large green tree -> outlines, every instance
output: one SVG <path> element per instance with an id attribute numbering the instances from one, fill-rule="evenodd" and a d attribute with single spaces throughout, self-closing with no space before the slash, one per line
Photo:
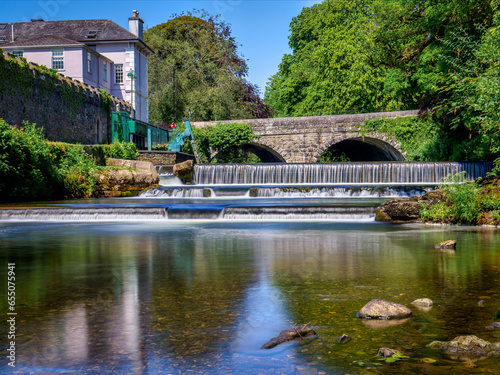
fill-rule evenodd
<path id="1" fill-rule="evenodd" d="M 269 108 L 263 104 L 258 94 L 258 88 L 245 80 L 248 70 L 246 62 L 238 52 L 238 48 L 229 26 L 221 22 L 215 17 L 203 13 L 198 17 L 191 14 L 175 16 L 167 22 L 145 30 L 144 40 L 155 52 L 149 61 L 150 119 L 157 122 L 179 121 L 187 117 L 190 109 L 192 113 L 192 119 L 197 121 L 243 118 L 269 117 Z"/>
<path id="2" fill-rule="evenodd" d="M 325 0 L 323 3 L 304 8 L 300 14 L 293 19 L 290 28 L 289 45 L 293 52 L 284 56 L 276 74 L 271 77 L 266 88 L 265 100 L 279 116 L 286 116 L 328 114 L 340 111 L 366 111 L 393 110 L 402 107 L 401 99 L 395 95 L 394 87 L 387 89 L 384 84 L 388 68 L 382 64 L 372 65 L 373 45 L 373 30 L 376 26 L 373 21 L 372 0 Z"/>

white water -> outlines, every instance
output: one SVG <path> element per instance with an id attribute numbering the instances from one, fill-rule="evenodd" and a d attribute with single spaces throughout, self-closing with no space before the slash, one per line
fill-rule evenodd
<path id="1" fill-rule="evenodd" d="M 322 184 L 408 184 L 416 185 L 423 184 L 439 184 L 444 177 L 466 171 L 466 180 L 473 180 L 479 177 L 484 177 L 491 167 L 490 163 L 484 162 L 475 163 L 469 162 L 460 163 L 456 162 L 371 162 L 369 163 L 293 164 L 238 164 L 216 165 L 196 165 L 194 171 L 194 180 L 197 185 L 230 185 L 237 184 L 241 185 Z"/>

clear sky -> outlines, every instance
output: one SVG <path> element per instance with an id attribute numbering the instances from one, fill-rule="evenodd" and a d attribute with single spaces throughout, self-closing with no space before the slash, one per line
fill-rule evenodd
<path id="1" fill-rule="evenodd" d="M 41 18 L 47 21 L 81 19 L 110 19 L 128 30 L 128 18 L 132 16 L 132 10 L 139 10 L 139 15 L 144 21 L 144 26 L 148 28 L 167 21 L 172 15 L 197 9 L 203 9 L 213 15 L 221 15 L 223 20 L 231 25 L 232 33 L 240 47 L 240 54 L 246 58 L 249 68 L 248 80 L 252 83 L 258 85 L 263 95 L 268 78 L 276 72 L 283 55 L 289 52 L 288 44 L 289 26 L 292 18 L 300 13 L 303 7 L 310 6 L 322 0 L 204 0 L 200 1 L 182 0 L 143 0 L 139 1 L 117 0 L 86 1 L 76 0 L 34 0 L 28 1 L 8 0 L 0 0 L 2 11 L 0 15 L 0 22 L 27 22 L 34 18 Z"/>

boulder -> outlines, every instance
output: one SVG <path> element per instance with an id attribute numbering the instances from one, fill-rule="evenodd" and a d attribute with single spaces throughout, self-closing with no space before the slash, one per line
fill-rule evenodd
<path id="1" fill-rule="evenodd" d="M 468 335 L 464 336 L 458 336 L 452 340 L 447 342 L 435 341 L 427 345 L 432 348 L 440 348 L 447 352 L 453 359 L 458 359 L 470 361 L 474 361 L 491 356 L 500 356 L 500 343 L 491 343 L 472 335 Z"/>
<path id="2" fill-rule="evenodd" d="M 448 240 L 444 241 L 435 245 L 434 244 L 434 248 L 439 249 L 456 249 L 456 240 Z"/>
<path id="3" fill-rule="evenodd" d="M 426 193 L 421 196 L 415 196 L 407 198 L 397 198 L 389 200 L 381 206 L 376 208 L 376 220 L 381 221 L 397 223 L 408 223 L 421 221 L 420 216 L 420 212 L 423 205 L 429 205 L 446 201 L 442 190 L 434 190 Z"/>
<path id="4" fill-rule="evenodd" d="M 420 216 L 421 205 L 418 201 L 405 198 L 396 198 L 386 202 L 385 204 L 381 206 L 376 208 L 376 220 L 379 221 L 393 222 L 397 223 L 406 222 L 415 222 L 419 220 Z"/>
<path id="5" fill-rule="evenodd" d="M 190 160 L 177 164 L 175 164 L 173 168 L 173 172 L 175 176 L 182 180 L 183 183 L 189 183 L 192 181 L 194 168 L 194 164 L 192 160 Z"/>
<path id="6" fill-rule="evenodd" d="M 273 338 L 262 346 L 261 349 L 270 349 L 282 343 L 296 339 L 301 339 L 312 338 L 316 336 L 315 331 L 310 328 L 304 326 L 300 327 L 294 327 L 287 330 L 281 332 L 278 336 Z"/>
<path id="7" fill-rule="evenodd" d="M 375 299 L 369 302 L 358 311 L 357 316 L 363 319 L 380 319 L 384 320 L 393 319 L 403 319 L 408 318 L 412 316 L 412 311 L 407 307 L 403 305 L 397 303 L 381 300 L 379 299 Z"/>

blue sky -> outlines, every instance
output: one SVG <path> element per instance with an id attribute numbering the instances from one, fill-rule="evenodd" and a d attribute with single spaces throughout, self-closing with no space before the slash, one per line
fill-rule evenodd
<path id="1" fill-rule="evenodd" d="M 303 7 L 309 6 L 322 1 L 318 0 L 205 0 L 201 1 L 179 0 L 128 1 L 124 0 L 104 1 L 54 0 L 9 1 L 1 0 L 2 10 L 0 17 L 0 22 L 21 22 L 28 21 L 33 18 L 41 18 L 47 21 L 79 19 L 110 19 L 128 30 L 128 17 L 132 16 L 132 10 L 138 10 L 145 26 L 151 27 L 167 21 L 172 14 L 189 11 L 196 9 L 203 9 L 212 15 L 220 14 L 223 20 L 232 25 L 232 34 L 240 46 L 240 54 L 246 58 L 249 68 L 248 81 L 258 85 L 263 95 L 268 78 L 275 73 L 283 55 L 289 51 L 288 45 L 289 27 L 292 18 L 300 13 Z"/>

